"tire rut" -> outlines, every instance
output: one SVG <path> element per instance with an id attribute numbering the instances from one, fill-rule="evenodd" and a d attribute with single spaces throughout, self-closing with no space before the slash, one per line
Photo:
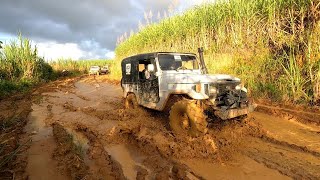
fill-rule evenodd
<path id="1" fill-rule="evenodd" d="M 262 163 L 266 166 L 294 179 L 320 179 L 320 160 L 319 156 L 309 152 L 286 143 L 280 143 L 271 139 L 260 139 L 248 138 L 248 145 L 246 150 L 242 150 L 243 154 L 244 154 L 258 162 Z"/>

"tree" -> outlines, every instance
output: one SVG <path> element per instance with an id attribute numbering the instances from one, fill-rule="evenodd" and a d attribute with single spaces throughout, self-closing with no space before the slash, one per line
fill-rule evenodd
<path id="1" fill-rule="evenodd" d="M 2 49 L 2 46 L 3 42 L 1 40 L 0 42 L 0 49 Z"/>

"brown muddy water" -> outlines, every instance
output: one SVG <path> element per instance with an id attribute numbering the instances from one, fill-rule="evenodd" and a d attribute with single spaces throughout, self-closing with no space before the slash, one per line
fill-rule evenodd
<path id="1" fill-rule="evenodd" d="M 76 151 L 78 160 L 71 159 L 69 163 L 81 162 L 78 168 L 82 170 L 83 178 L 88 179 L 293 179 L 320 179 L 320 159 L 319 152 L 320 132 L 318 126 L 302 124 L 292 120 L 287 120 L 264 113 L 254 113 L 244 122 L 225 123 L 218 127 L 213 127 L 206 136 L 197 138 L 183 137 L 177 137 L 168 129 L 167 118 L 161 113 L 143 109 L 135 111 L 125 110 L 123 107 L 120 87 L 108 83 L 102 78 L 85 77 L 79 80 L 63 86 L 57 85 L 48 92 L 42 93 L 43 99 L 40 103 L 31 105 L 33 110 L 29 117 L 29 122 L 25 129 L 32 139 L 32 144 L 28 151 L 28 163 L 26 171 L 30 179 L 73 179 L 73 172 L 78 170 L 76 166 L 72 171 L 68 170 L 69 166 L 59 164 L 53 157 L 54 152 L 57 145 L 53 135 L 51 125 L 56 123 L 62 126 L 70 136 L 75 147 L 79 147 Z"/>
<path id="2" fill-rule="evenodd" d="M 130 145 L 120 144 L 119 145 L 115 145 L 110 147 L 105 147 L 105 149 L 108 153 L 110 155 L 114 158 L 115 161 L 119 162 L 123 171 L 124 175 L 127 179 L 136 179 L 138 170 L 138 167 L 142 168 L 146 170 L 147 170 L 148 175 L 152 171 L 142 164 L 144 159 L 148 157 L 135 150 Z"/>
<path id="3" fill-rule="evenodd" d="M 44 121 L 47 117 L 47 112 L 46 114 L 47 107 L 34 104 L 32 106 L 33 111 L 29 114 L 29 120 L 27 125 L 24 130 L 31 136 L 32 142 L 30 147 L 27 153 L 28 158 L 26 171 L 29 179 L 39 179 L 58 180 L 69 179 L 65 172 L 62 172 L 57 169 L 57 162 L 52 159 L 52 155 L 55 148 L 56 144 L 53 137 L 52 131 L 52 127 L 46 125 Z"/>

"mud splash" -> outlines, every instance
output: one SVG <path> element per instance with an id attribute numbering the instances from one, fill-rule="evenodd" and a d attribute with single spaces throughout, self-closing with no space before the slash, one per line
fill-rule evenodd
<path id="1" fill-rule="evenodd" d="M 157 151 L 161 153 L 161 155 L 167 158 L 209 158 L 213 160 L 225 160 L 232 159 L 232 155 L 235 154 L 244 142 L 247 135 L 256 136 L 261 136 L 262 133 L 258 126 L 249 121 L 244 123 L 238 122 L 226 122 L 226 123 L 209 130 L 208 134 L 202 137 L 194 138 L 183 136 L 176 136 L 158 121 L 149 119 L 141 119 L 139 115 L 138 115 L 129 122 L 122 122 L 117 126 L 108 132 L 109 137 L 107 138 L 108 143 L 118 143 L 126 139 L 127 143 L 133 144 L 141 149 L 145 148 L 152 152 Z"/>

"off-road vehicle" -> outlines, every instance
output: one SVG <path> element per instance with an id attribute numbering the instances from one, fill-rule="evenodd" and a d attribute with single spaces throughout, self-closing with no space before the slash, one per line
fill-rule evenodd
<path id="1" fill-rule="evenodd" d="M 98 66 L 91 66 L 89 70 L 89 75 L 100 75 L 101 73 L 101 68 Z"/>
<path id="2" fill-rule="evenodd" d="M 109 66 L 107 65 L 103 66 L 101 69 L 101 73 L 104 74 L 109 74 L 110 73 L 109 70 Z"/>
<path id="3" fill-rule="evenodd" d="M 241 83 L 240 79 L 229 75 L 219 74 L 209 75 L 203 59 L 203 50 L 199 47 L 199 60 L 195 54 L 189 53 L 163 52 L 159 52 L 136 55 L 122 60 L 122 77 L 121 84 L 126 108 L 138 108 L 139 105 L 148 108 L 160 111 L 168 111 L 170 127 L 175 133 L 182 134 L 186 133 L 192 136 L 198 136 L 207 132 L 207 126 L 209 121 L 219 118 L 225 120 L 243 116 L 254 110 L 254 106 L 249 101 L 247 97 L 247 90 Z"/>

